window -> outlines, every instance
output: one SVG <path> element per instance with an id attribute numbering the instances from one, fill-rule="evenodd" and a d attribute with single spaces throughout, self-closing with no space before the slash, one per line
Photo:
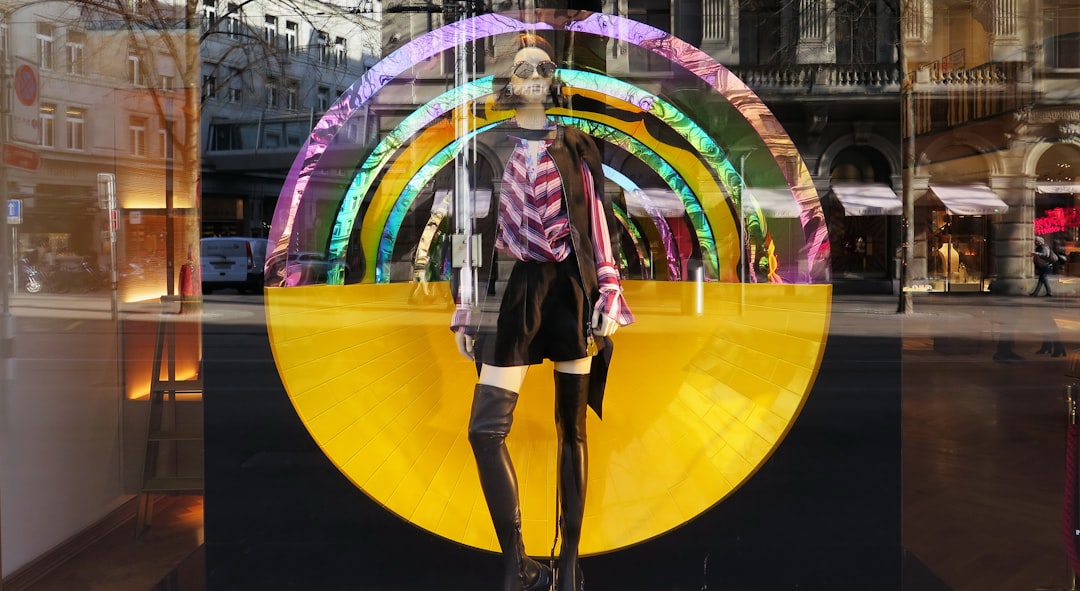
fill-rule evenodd
<path id="1" fill-rule="evenodd" d="M 174 124 L 172 120 L 167 119 L 163 121 L 161 126 L 158 131 L 159 139 L 160 139 L 158 156 L 162 158 L 168 158 L 173 156 L 173 143 L 169 132 L 173 128 Z"/>
<path id="2" fill-rule="evenodd" d="M 217 15 L 216 0 L 203 0 L 202 7 L 202 31 L 204 32 L 208 31 L 216 25 Z"/>
<path id="3" fill-rule="evenodd" d="M 175 87 L 175 77 L 168 75 L 160 75 L 160 90 L 173 90 Z"/>
<path id="4" fill-rule="evenodd" d="M 67 60 L 67 74 L 80 75 L 84 74 L 85 36 L 82 32 L 69 32 L 66 46 Z"/>
<path id="5" fill-rule="evenodd" d="M 37 23 L 37 34 L 39 66 L 42 69 L 48 70 L 53 68 L 53 49 L 54 38 L 52 25 L 45 23 Z"/>
<path id="6" fill-rule="evenodd" d="M 146 156 L 146 136 L 147 118 L 132 116 L 129 121 L 129 132 L 128 136 L 130 153 L 135 156 Z"/>
<path id="7" fill-rule="evenodd" d="M 129 52 L 127 59 L 127 81 L 133 86 L 143 86 L 143 77 L 141 71 L 141 65 L 140 56 L 135 52 Z"/>
<path id="8" fill-rule="evenodd" d="M 265 87 L 266 91 L 266 101 L 267 107 L 272 108 L 277 107 L 278 101 L 278 95 L 277 80 L 274 78 L 267 78 Z"/>
<path id="9" fill-rule="evenodd" d="M 229 70 L 227 98 L 228 102 L 233 103 L 241 103 L 243 96 L 243 82 L 242 73 L 239 69 L 231 68 Z"/>
<path id="10" fill-rule="evenodd" d="M 762 65 L 789 64 L 794 62 L 797 36 L 798 18 L 791 13 L 797 8 L 782 0 L 764 0 L 755 4 L 753 8 L 740 11 L 739 19 L 740 65 Z"/>
<path id="11" fill-rule="evenodd" d="M 7 55 L 8 51 L 9 41 L 9 27 L 7 23 L 0 23 L 0 51 Z"/>
<path id="12" fill-rule="evenodd" d="M 286 87 L 285 104 L 286 109 L 296 111 L 299 107 L 299 92 L 298 83 L 294 81 L 289 81 Z"/>
<path id="13" fill-rule="evenodd" d="M 329 88 L 324 86 L 320 86 L 317 91 L 317 109 L 320 111 L 326 111 L 329 107 Z"/>
<path id="14" fill-rule="evenodd" d="M 264 40 L 267 45 L 272 48 L 276 48 L 277 42 L 277 16 L 267 15 L 265 16 L 264 33 Z"/>
<path id="15" fill-rule="evenodd" d="M 56 104 L 40 104 L 40 113 L 41 133 L 40 144 L 44 147 L 55 147 L 55 118 Z"/>
<path id="16" fill-rule="evenodd" d="M 637 0 L 628 11 L 629 18 L 652 26 L 662 31 L 671 32 L 671 4 L 669 0 Z M 661 71 L 670 69 L 669 61 L 659 58 L 650 51 L 635 51 L 629 55 L 631 71 Z"/>
<path id="17" fill-rule="evenodd" d="M 1080 68 L 1080 19 L 1080 9 L 1063 7 L 1045 11 L 1044 31 L 1047 36 L 1044 45 L 1045 65 L 1050 68 Z"/>
<path id="18" fill-rule="evenodd" d="M 286 21 L 285 41 L 287 53 L 294 54 L 298 52 L 298 39 L 299 27 L 297 22 Z"/>
<path id="19" fill-rule="evenodd" d="M 217 92 L 217 78 L 213 71 L 210 72 L 203 75 L 202 88 L 202 96 L 203 100 L 216 98 Z"/>
<path id="20" fill-rule="evenodd" d="M 230 3 L 228 6 L 226 20 L 226 30 L 227 36 L 231 39 L 240 39 L 242 31 L 242 11 L 239 5 Z"/>
<path id="21" fill-rule="evenodd" d="M 330 63 L 330 52 L 329 37 L 326 32 L 318 31 L 316 34 L 316 39 L 318 55 L 318 58 L 321 63 Z"/>
<path id="22" fill-rule="evenodd" d="M 72 150 L 85 150 L 85 139 L 84 134 L 86 114 L 85 109 L 74 107 L 69 107 L 66 111 L 67 149 Z"/>
<path id="23" fill-rule="evenodd" d="M 346 65 L 347 59 L 347 51 L 346 40 L 341 37 L 336 37 L 334 44 L 334 61 L 335 65 L 340 66 Z"/>
<path id="24" fill-rule="evenodd" d="M 875 4 L 852 0 L 847 0 L 838 4 L 836 8 L 836 60 L 838 64 L 870 64 L 877 62 L 877 17 Z"/>

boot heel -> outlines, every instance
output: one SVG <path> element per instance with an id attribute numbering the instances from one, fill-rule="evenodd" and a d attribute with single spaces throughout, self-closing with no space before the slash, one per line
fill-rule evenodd
<path id="1" fill-rule="evenodd" d="M 552 571 L 550 567 L 530 559 L 526 559 L 537 567 L 533 577 L 529 578 L 527 572 L 523 578 L 523 591 L 543 591 L 551 589 L 552 585 Z"/>

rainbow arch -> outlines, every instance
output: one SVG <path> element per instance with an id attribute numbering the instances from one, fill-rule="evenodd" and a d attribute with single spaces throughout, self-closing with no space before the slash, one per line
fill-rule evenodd
<path id="1" fill-rule="evenodd" d="M 348 119 L 393 79 L 417 63 L 452 48 L 459 42 L 472 42 L 492 36 L 528 30 L 553 30 L 560 24 L 567 31 L 598 35 L 634 44 L 667 59 L 694 75 L 736 107 L 759 137 L 763 138 L 800 208 L 800 221 L 805 231 L 805 267 L 801 280 L 812 283 L 827 281 L 829 276 L 827 234 L 820 206 L 808 172 L 791 143 L 771 114 L 741 81 L 699 49 L 650 26 L 617 16 L 596 13 L 579 20 L 562 22 L 553 11 L 538 11 L 539 22 L 527 23 L 505 14 L 487 14 L 452 23 L 409 42 L 378 63 L 350 88 L 317 124 L 291 169 L 279 198 L 270 235 L 271 251 L 268 257 L 267 285 L 284 285 L 277 264 L 288 254 L 303 195 L 319 166 L 320 159 Z M 340 239 L 346 227 L 335 226 L 334 259 L 340 256 Z M 446 107 L 438 103 L 431 106 L 433 112 L 446 113 Z M 645 101 L 642 107 L 648 109 L 653 105 Z"/>

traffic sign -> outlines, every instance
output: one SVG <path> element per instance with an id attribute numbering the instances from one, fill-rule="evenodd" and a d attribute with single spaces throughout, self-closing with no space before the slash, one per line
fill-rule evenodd
<path id="1" fill-rule="evenodd" d="M 9 117 L 7 134 L 3 139 L 12 139 L 29 144 L 40 145 L 41 141 L 40 90 L 40 78 L 38 65 L 20 57 L 15 57 L 12 63 L 4 68 L 15 68 L 7 84 L 11 89 L 11 95 L 15 100 L 8 100 Z"/>
<path id="2" fill-rule="evenodd" d="M 4 143 L 2 147 L 2 161 L 6 165 L 31 171 L 36 171 L 40 166 L 41 159 L 38 151 L 26 148 L 10 143 Z"/>
<path id="3" fill-rule="evenodd" d="M 18 199 L 9 199 L 7 202 L 7 208 L 6 212 L 7 224 L 12 225 L 17 225 L 22 223 L 22 201 Z"/>
<path id="4" fill-rule="evenodd" d="M 30 65 L 19 65 L 16 70 L 13 81 L 16 96 L 22 104 L 29 106 L 34 105 L 38 99 L 38 81 L 37 74 Z"/>

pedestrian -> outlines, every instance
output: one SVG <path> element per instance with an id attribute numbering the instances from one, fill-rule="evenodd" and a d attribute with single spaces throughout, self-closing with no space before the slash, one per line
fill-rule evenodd
<path id="1" fill-rule="evenodd" d="M 1036 296 L 1039 294 L 1040 288 L 1045 287 L 1045 296 L 1049 297 L 1052 296 L 1052 290 L 1048 281 L 1048 277 L 1058 256 L 1049 247 L 1041 236 L 1035 236 L 1035 248 L 1032 254 L 1037 278 L 1037 282 L 1034 288 L 1029 295 Z"/>
<path id="2" fill-rule="evenodd" d="M 584 512 L 588 461 L 586 431 L 587 404 L 600 412 L 595 393 L 602 390 L 611 351 L 610 335 L 619 327 L 632 323 L 633 317 L 624 300 L 610 236 L 614 217 L 603 191 L 604 181 L 599 150 L 593 139 L 577 129 L 556 124 L 546 113 L 547 106 L 562 100 L 550 45 L 538 35 L 524 34 L 510 72 L 494 79 L 495 107 L 516 110 L 512 119 L 503 127 L 513 148 L 502 177 L 495 248 L 503 259 L 515 261 L 496 314 L 487 332 L 479 332 L 483 306 L 474 312 L 470 298 L 461 293 L 452 324 L 459 352 L 481 365 L 469 422 L 469 435 L 482 488 L 503 556 L 503 591 L 537 591 L 550 588 L 554 576 L 556 591 L 580 591 L 583 582 L 577 558 Z M 546 358 L 554 362 L 556 435 L 558 444 L 557 473 L 561 542 L 556 571 L 528 557 L 524 547 L 516 475 L 505 444 L 526 370 Z M 460 290 L 472 284 L 462 280 Z"/>

